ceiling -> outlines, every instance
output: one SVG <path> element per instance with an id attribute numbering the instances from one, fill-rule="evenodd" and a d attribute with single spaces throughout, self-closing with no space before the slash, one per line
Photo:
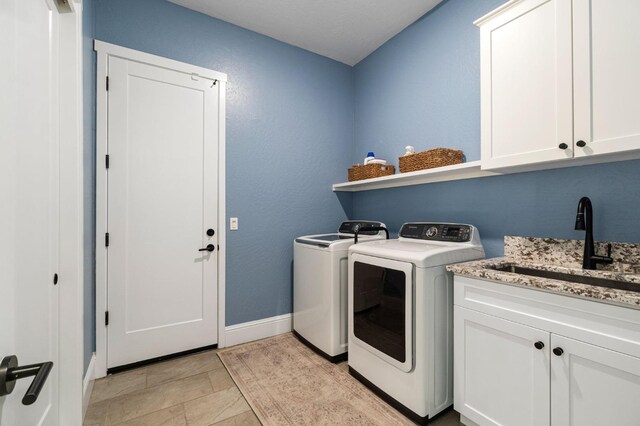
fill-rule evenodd
<path id="1" fill-rule="evenodd" d="M 174 3 L 273 38 L 336 60 L 349 65 L 355 65 L 395 35 L 400 32 L 438 4 L 442 0 L 193 0 L 168 0 Z"/>

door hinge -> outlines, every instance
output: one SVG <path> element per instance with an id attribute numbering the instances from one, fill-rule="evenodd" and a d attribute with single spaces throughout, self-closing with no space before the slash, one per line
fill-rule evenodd
<path id="1" fill-rule="evenodd" d="M 106 91 L 109 91 L 109 76 L 106 76 Z"/>
<path id="2" fill-rule="evenodd" d="M 106 169 L 109 169 L 110 165 L 110 156 L 107 154 L 105 157 L 105 163 Z"/>
<path id="3" fill-rule="evenodd" d="M 109 311 L 105 311 L 105 326 L 108 326 L 109 324 Z"/>
<path id="4" fill-rule="evenodd" d="M 105 235 L 105 247 L 108 247 L 109 246 L 110 238 L 108 231 Z"/>

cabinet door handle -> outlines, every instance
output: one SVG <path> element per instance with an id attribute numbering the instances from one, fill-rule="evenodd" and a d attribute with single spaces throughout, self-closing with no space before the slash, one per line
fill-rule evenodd
<path id="1" fill-rule="evenodd" d="M 569 146 L 565 143 L 561 143 L 560 145 L 559 143 L 559 148 L 563 150 L 566 150 L 568 147 Z"/>
<path id="2" fill-rule="evenodd" d="M 543 349 L 545 345 L 544 344 L 542 341 L 538 341 L 534 343 L 534 347 L 539 350 Z"/>
<path id="3" fill-rule="evenodd" d="M 553 349 L 553 353 L 557 356 L 561 356 L 564 352 L 562 348 L 558 347 L 557 347 Z"/>
<path id="4" fill-rule="evenodd" d="M 581 148 L 586 146 L 586 142 L 582 140 L 580 140 L 576 142 L 576 145 Z"/>

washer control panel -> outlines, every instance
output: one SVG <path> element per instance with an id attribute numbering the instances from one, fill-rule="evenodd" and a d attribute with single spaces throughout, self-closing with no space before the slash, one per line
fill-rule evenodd
<path id="1" fill-rule="evenodd" d="M 435 241 L 458 242 L 467 242 L 471 240 L 472 236 L 472 226 L 463 224 L 424 223 L 404 223 L 401 229 L 399 235 L 404 238 L 417 239 Z"/>
<path id="2" fill-rule="evenodd" d="M 370 221 L 344 221 L 341 225 L 338 231 L 340 233 L 351 234 L 355 234 L 356 229 L 360 229 L 359 235 L 377 235 L 380 231 L 376 230 L 372 231 L 367 231 L 366 228 L 371 227 L 377 227 L 384 226 L 384 224 L 380 222 Z"/>

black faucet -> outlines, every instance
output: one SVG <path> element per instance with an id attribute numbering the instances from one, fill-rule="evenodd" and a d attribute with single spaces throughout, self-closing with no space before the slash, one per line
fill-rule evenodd
<path id="1" fill-rule="evenodd" d="M 578 205 L 575 226 L 575 230 L 585 230 L 584 254 L 583 263 L 583 269 L 595 270 L 598 263 L 606 264 L 610 264 L 614 261 L 611 257 L 611 244 L 608 245 L 608 252 L 607 256 L 600 256 L 595 254 L 593 235 L 593 212 L 591 200 L 587 197 L 582 197 L 580 200 Z"/>

